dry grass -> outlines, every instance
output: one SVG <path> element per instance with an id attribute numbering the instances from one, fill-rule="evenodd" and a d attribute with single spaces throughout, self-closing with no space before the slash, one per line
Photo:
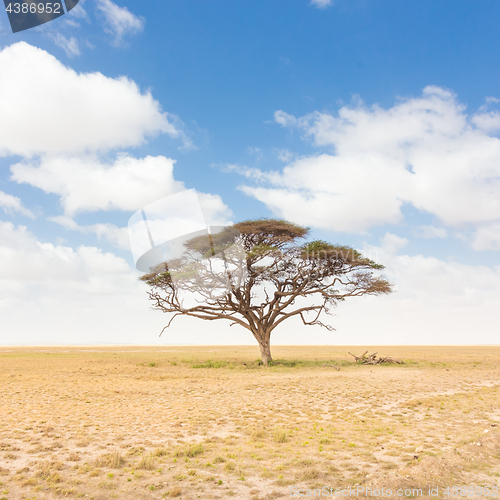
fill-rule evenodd
<path id="1" fill-rule="evenodd" d="M 285 443 L 287 440 L 287 432 L 281 428 L 278 427 L 274 429 L 274 441 L 277 443 Z"/>
<path id="2" fill-rule="evenodd" d="M 204 451 L 203 445 L 201 443 L 198 443 L 191 445 L 186 452 L 187 457 L 194 457 L 198 455 L 203 453 Z"/>
<path id="3" fill-rule="evenodd" d="M 363 352 L 363 347 L 275 347 L 276 364 L 267 370 L 257 364 L 257 347 L 107 348 L 0 348 L 0 383 L 3 391 L 0 412 L 0 500 L 73 498 L 135 500 L 179 497 L 184 499 L 209 498 L 269 499 L 290 497 L 290 486 L 306 488 L 355 486 L 417 488 L 452 485 L 499 486 L 500 444 L 500 347 L 374 347 L 373 351 L 407 360 L 404 366 L 358 366 L 346 352 Z M 323 366 L 323 362 L 342 367 L 340 372 Z"/>
<path id="4" fill-rule="evenodd" d="M 179 487 L 175 486 L 168 491 L 170 492 L 167 492 L 168 496 L 173 497 L 179 497 L 182 493 L 182 489 Z"/>
<path id="5" fill-rule="evenodd" d="M 142 456 L 138 465 L 139 470 L 140 469 L 149 470 L 154 470 L 156 466 L 155 458 L 154 454 L 150 453 L 149 454 Z"/>
<path id="6" fill-rule="evenodd" d="M 121 454 L 117 449 L 113 451 L 102 455 L 97 458 L 95 463 L 96 467 L 103 468 L 101 467 L 114 468 L 119 468 L 123 465 L 124 461 Z"/>

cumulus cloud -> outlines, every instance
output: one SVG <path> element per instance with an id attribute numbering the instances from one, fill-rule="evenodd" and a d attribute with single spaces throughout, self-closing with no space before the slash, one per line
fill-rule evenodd
<path id="1" fill-rule="evenodd" d="M 416 237 L 428 239 L 437 238 L 447 238 L 447 233 L 446 229 L 442 228 L 438 228 L 432 225 L 422 225 L 424 226 L 419 226 L 415 228 L 413 232 Z"/>
<path id="2" fill-rule="evenodd" d="M 317 343 L 357 345 L 372 345 L 376 342 L 391 345 L 474 344 L 494 344 L 498 342 L 498 324 L 500 320 L 500 287 L 500 266 L 487 266 L 463 264 L 420 254 L 394 253 L 394 246 L 388 245 L 397 241 L 400 251 L 405 239 L 393 234 L 386 234 L 378 246 L 365 244 L 359 249 L 363 255 L 385 266 L 383 273 L 394 286 L 395 293 L 378 297 L 365 297 L 346 301 L 338 306 L 333 317 L 328 320 L 336 330 L 333 334 L 320 328 L 309 330 Z M 276 330 L 274 343 L 305 343 L 303 327 L 298 321 L 295 326 L 291 324 Z"/>
<path id="3" fill-rule="evenodd" d="M 59 32 L 49 33 L 50 38 L 54 41 L 54 43 L 65 51 L 68 57 L 72 58 L 81 54 L 78 41 L 75 37 L 66 38 L 63 34 Z"/>
<path id="4" fill-rule="evenodd" d="M 59 195 L 65 214 L 70 216 L 83 211 L 114 210 L 135 211 L 155 200 L 184 189 L 183 183 L 176 181 L 173 175 L 174 160 L 161 156 L 155 157 L 149 156 L 139 159 L 126 155 L 120 155 L 112 164 L 102 163 L 99 159 L 91 157 L 64 158 L 62 157 L 42 159 L 39 164 L 19 163 L 11 166 L 12 180 L 39 188 L 48 193 Z"/>
<path id="5" fill-rule="evenodd" d="M 446 89 L 431 86 L 425 88 L 421 96 L 400 100 L 388 110 L 376 105 L 369 107 L 359 100 L 351 106 L 343 106 L 336 115 L 322 112 L 317 112 L 298 118 L 281 111 L 276 112 L 275 121 L 283 126 L 298 129 L 319 148 L 326 149 L 325 153 L 296 160 L 282 170 L 260 175 L 260 184 L 241 186 L 243 191 L 263 202 L 276 214 L 303 224 L 329 229 L 353 232 L 362 232 L 373 226 L 403 221 L 402 206 L 407 204 L 438 217 L 445 225 L 458 226 L 500 221 L 500 140 L 492 134 L 491 112 L 484 109 L 469 115 L 453 93 Z"/>
<path id="6" fill-rule="evenodd" d="M 175 180 L 173 173 L 175 160 L 163 156 L 138 158 L 121 153 L 114 162 L 107 164 L 94 157 L 66 158 L 62 157 L 44 158 L 38 163 L 19 163 L 11 166 L 11 179 L 20 183 L 25 183 L 49 193 L 59 195 L 66 216 L 71 217 L 80 212 L 88 212 L 106 210 L 119 210 L 133 212 L 156 200 L 186 189 L 184 183 Z M 224 224 L 232 213 L 218 195 L 199 193 L 200 202 L 206 217 L 213 224 Z M 64 218 L 65 224 L 68 228 L 69 218 Z"/>
<path id="7" fill-rule="evenodd" d="M 397 173 L 392 172 L 391 165 L 375 158 L 360 162 L 353 158 L 339 158 L 325 154 L 317 156 L 302 158 L 285 167 L 282 173 L 277 173 L 261 177 L 267 179 L 266 184 L 277 187 L 257 186 L 243 186 L 239 189 L 265 203 L 276 215 L 302 224 L 348 232 L 361 232 L 372 226 L 388 223 L 396 223 L 402 221 L 400 194 L 399 187 L 405 184 L 404 177 L 412 175 L 404 169 Z M 255 174 L 254 178 L 260 177 Z"/>
<path id="8" fill-rule="evenodd" d="M 289 163 L 290 162 L 295 158 L 295 154 L 290 151 L 286 149 L 282 149 L 278 151 L 278 159 L 283 162 L 285 163 Z"/>
<path id="9" fill-rule="evenodd" d="M 383 297 L 364 297 L 362 301 L 347 301 L 336 310 L 335 326 L 340 337 L 335 340 L 347 343 L 346 336 L 354 343 L 373 343 L 373 339 L 382 339 L 387 344 L 399 344 L 403 342 L 411 344 L 463 344 L 478 343 L 491 344 L 497 342 L 497 325 L 500 320 L 500 290 L 498 286 L 500 279 L 500 266 L 469 265 L 421 255 L 393 255 L 387 247 L 366 245 L 361 250 L 364 255 L 386 266 L 383 273 L 395 286 L 396 293 Z"/>
<path id="10" fill-rule="evenodd" d="M 495 132 L 500 130 L 500 114 L 496 111 L 485 111 L 472 117 L 471 121 L 477 128 L 486 132 Z"/>
<path id="11" fill-rule="evenodd" d="M 67 229 L 79 232 L 83 234 L 94 234 L 99 238 L 103 238 L 117 248 L 126 250 L 130 250 L 130 244 L 129 227 L 119 227 L 110 223 L 99 223 L 87 225 L 80 225 L 70 217 L 62 215 L 60 216 L 48 217 L 48 220 L 56 223 Z M 231 211 L 223 202 L 220 196 L 206 193 L 197 193 L 206 223 L 211 226 L 227 225 L 232 223 L 229 219 L 231 215 Z"/>
<path id="12" fill-rule="evenodd" d="M 277 110 L 274 114 L 275 121 L 279 124 L 285 127 L 288 127 L 295 126 L 298 122 L 297 118 L 281 110 Z"/>
<path id="13" fill-rule="evenodd" d="M 396 253 L 403 248 L 408 244 L 408 239 L 401 237 L 391 233 L 387 232 L 384 236 L 382 240 L 382 246 L 383 250 L 389 254 L 393 254 Z"/>
<path id="14" fill-rule="evenodd" d="M 20 198 L 8 194 L 0 190 L 0 206 L 4 211 L 6 213 L 17 213 L 34 219 L 34 215 L 31 210 L 30 210 L 24 206 Z"/>
<path id="15" fill-rule="evenodd" d="M 319 8 L 325 8 L 332 4 L 334 2 L 331 0 L 311 0 L 311 4 Z"/>
<path id="16" fill-rule="evenodd" d="M 91 276 L 121 273 L 126 273 L 130 271 L 128 264 L 123 259 L 94 247 L 80 246 L 75 250 L 70 247 L 41 242 L 24 226 L 15 227 L 11 222 L 0 222 L 0 278 L 24 281 L 66 281 L 70 280 L 87 281 Z"/>
<path id="17" fill-rule="evenodd" d="M 84 4 L 86 3 L 86 0 L 80 0 L 77 6 L 75 7 L 65 16 L 64 23 L 72 27 L 79 27 L 80 25 L 77 20 L 83 20 L 90 23 L 90 18 L 87 12 L 84 8 Z"/>
<path id="18" fill-rule="evenodd" d="M 256 168 L 250 168 L 244 165 L 234 164 L 230 164 L 220 165 L 214 164 L 211 166 L 218 168 L 222 171 L 228 173 L 236 173 L 245 177 L 249 179 L 257 180 L 268 179 L 268 174 Z"/>
<path id="19" fill-rule="evenodd" d="M 81 246 L 76 249 L 40 241 L 24 227 L 0 221 L 0 329 L 4 334 L 3 341 L 18 343 L 26 341 L 41 343 L 48 340 L 70 343 L 95 341 L 150 343 L 158 341 L 158 335 L 165 323 L 164 315 L 150 310 L 144 286 L 124 260 L 94 247 Z M 385 297 L 366 297 L 345 302 L 338 307 L 332 323 L 338 331 L 332 334 L 320 328 L 310 329 L 308 342 L 370 344 L 377 338 L 385 343 L 400 344 L 471 343 L 470 332 L 474 332 L 474 343 L 495 343 L 498 335 L 496 326 L 500 319 L 499 300 L 500 266 L 488 267 L 454 263 L 420 255 L 394 255 L 386 245 L 376 247 L 367 245 L 361 249 L 364 255 L 386 265 L 384 273 L 396 286 L 398 292 Z M 162 342 L 204 342 L 209 334 L 204 330 L 198 335 L 197 323 L 182 322 L 165 333 Z M 211 333 L 218 341 L 231 342 L 245 343 L 249 340 L 243 329 L 234 330 L 216 322 Z M 290 324 L 276 332 L 275 343 L 304 342 L 303 326 Z M 391 235 L 382 242 L 398 241 Z"/>
<path id="20" fill-rule="evenodd" d="M 113 35 L 114 39 L 112 43 L 116 46 L 120 46 L 123 42 L 124 36 L 137 33 L 143 30 L 145 22 L 144 19 L 133 14 L 125 7 L 121 7 L 110 0 L 97 0 L 97 8 L 103 15 L 106 22 L 105 31 Z"/>
<path id="21" fill-rule="evenodd" d="M 402 303 L 409 299 L 417 301 L 411 306 L 425 308 L 426 302 L 434 308 L 433 301 L 443 302 L 452 307 L 470 307 L 474 305 L 492 304 L 500 302 L 500 291 L 498 284 L 500 277 L 500 266 L 489 267 L 480 265 L 474 265 L 442 260 L 432 256 L 428 257 L 420 254 L 414 255 L 394 255 L 395 248 L 400 249 L 406 244 L 407 240 L 387 232 L 380 246 L 365 244 L 361 250 L 364 255 L 386 266 L 384 273 L 396 286 L 398 292 L 389 296 L 391 301 Z"/>
<path id="22" fill-rule="evenodd" d="M 60 343 L 131 342 L 151 343 L 157 341 L 164 319 L 161 314 L 155 315 L 150 311 L 144 284 L 138 281 L 138 274 L 121 258 L 93 246 L 80 246 L 76 249 L 41 241 L 24 226 L 16 226 L 8 222 L 0 222 L 0 328 L 3 343 L 20 344 L 27 341 L 42 344 L 47 341 L 56 341 Z"/>
<path id="23" fill-rule="evenodd" d="M 232 212 L 224 203 L 219 195 L 198 192 L 198 197 L 205 221 L 209 225 L 217 226 L 218 225 L 227 225 L 232 224 L 231 220 Z"/>
<path id="24" fill-rule="evenodd" d="M 67 216 L 62 215 L 58 216 L 48 217 L 47 220 L 54 222 L 69 230 L 77 231 L 83 234 L 94 234 L 99 238 L 104 238 L 114 246 L 124 250 L 130 250 L 130 242 L 129 238 L 128 227 L 124 227 L 120 228 L 113 224 L 109 223 L 99 223 L 88 225 L 80 225 L 73 219 Z"/>
<path id="25" fill-rule="evenodd" d="M 173 137 L 181 137 L 181 133 L 171 122 L 169 115 L 163 112 L 159 104 L 148 91 L 142 94 L 136 83 L 125 77 L 109 78 L 100 73 L 78 73 L 65 66 L 49 53 L 20 41 L 0 51 L 0 114 L 2 118 L 0 125 L 0 155 L 18 155 L 29 157 L 39 154 L 79 154 L 87 152 L 102 152 L 114 149 L 137 146 L 144 142 L 147 137 L 162 133 L 166 133 Z"/>
<path id="26" fill-rule="evenodd" d="M 480 251 L 487 250 L 500 250 L 500 223 L 479 228 L 475 231 L 474 238 L 472 243 L 472 247 L 476 250 Z"/>

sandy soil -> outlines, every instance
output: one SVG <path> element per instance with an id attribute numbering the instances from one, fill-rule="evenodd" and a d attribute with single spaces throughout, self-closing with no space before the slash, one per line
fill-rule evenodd
<path id="1" fill-rule="evenodd" d="M 365 497 L 369 488 L 377 498 L 429 497 L 429 487 L 439 488 L 436 498 L 492 498 L 500 485 L 500 347 L 274 347 L 274 358 L 282 363 L 266 369 L 257 365 L 258 347 L 206 347 L 90 347 L 0 348 L 0 500 L 39 500 L 65 497 L 94 499 L 226 498 L 261 499 L 310 497 L 343 498 L 337 489 L 358 488 L 357 496 Z M 346 352 L 361 353 L 366 349 L 406 360 L 403 366 L 359 366 Z M 471 490 L 445 490 L 449 486 L 468 486 Z M 335 363 L 341 371 L 322 366 Z"/>

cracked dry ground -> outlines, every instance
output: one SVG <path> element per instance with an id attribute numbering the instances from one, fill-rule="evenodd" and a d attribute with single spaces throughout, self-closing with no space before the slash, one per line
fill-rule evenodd
<path id="1" fill-rule="evenodd" d="M 113 499 L 212 498 L 270 499 L 290 497 L 299 488 L 343 488 L 352 487 L 422 489 L 424 499 L 430 486 L 500 486 L 500 388 L 499 347 L 382 347 L 372 349 L 407 361 L 401 366 L 357 366 L 347 352 L 364 352 L 361 347 L 275 347 L 273 354 L 284 363 L 266 369 L 256 364 L 257 347 L 226 347 L 0 348 L 0 500 L 37 500 L 63 498 Z M 340 365 L 340 372 L 323 363 Z"/>

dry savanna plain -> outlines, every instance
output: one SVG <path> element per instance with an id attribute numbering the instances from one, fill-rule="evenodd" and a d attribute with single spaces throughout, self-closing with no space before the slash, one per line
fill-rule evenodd
<path id="1" fill-rule="evenodd" d="M 35 500 L 68 498 L 141 500 L 177 497 L 184 499 L 214 499 L 343 498 L 363 497 L 390 498 L 497 498 L 500 484 L 500 347 L 422 347 L 274 346 L 275 366 L 259 366 L 257 346 L 119 347 L 0 347 L 0 500 Z M 366 349 L 404 360 L 404 365 L 359 365 L 348 353 L 362 354 Z"/>

